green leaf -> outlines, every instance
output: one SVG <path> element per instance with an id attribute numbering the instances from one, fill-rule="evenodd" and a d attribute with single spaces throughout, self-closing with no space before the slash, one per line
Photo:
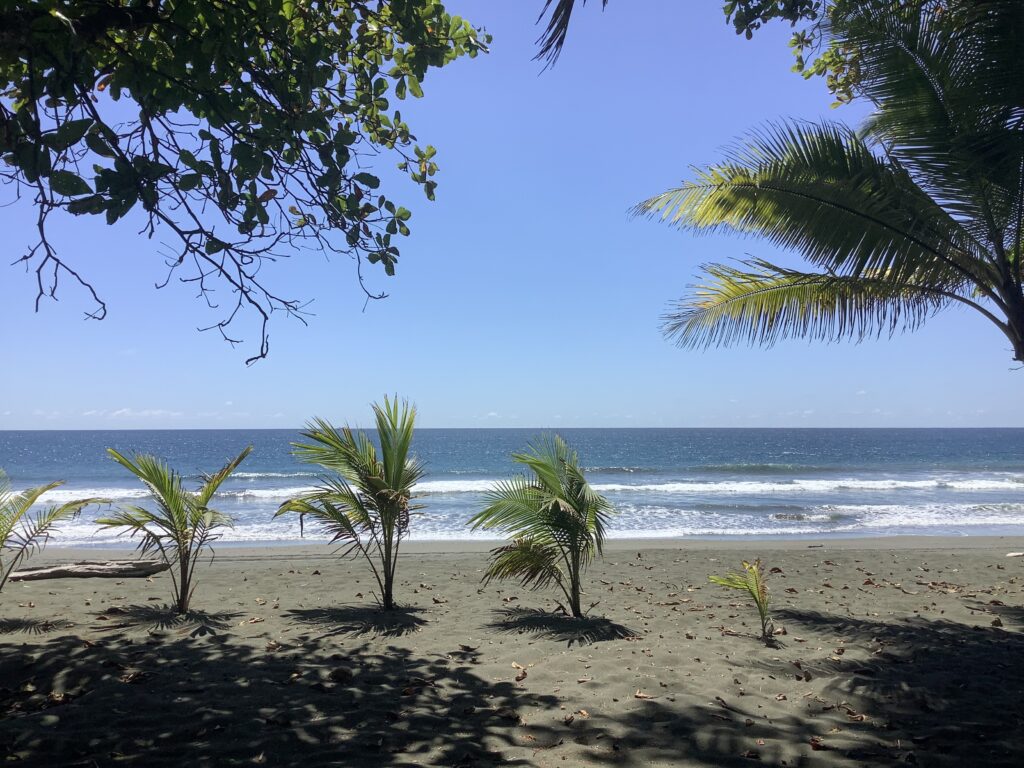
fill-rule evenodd
<path id="1" fill-rule="evenodd" d="M 50 186 L 51 190 L 57 194 L 67 197 L 77 196 L 91 193 L 92 190 L 87 183 L 75 174 L 68 171 L 53 171 L 49 178 Z"/>
<path id="2" fill-rule="evenodd" d="M 353 177 L 354 181 L 363 185 L 371 189 L 375 189 L 380 186 L 380 182 L 377 177 L 368 173 L 362 172 L 357 174 Z"/>
<path id="3" fill-rule="evenodd" d="M 184 174 L 178 180 L 176 186 L 180 191 L 189 191 L 198 187 L 203 177 L 199 174 Z"/>
<path id="4" fill-rule="evenodd" d="M 53 147 L 58 150 L 64 150 L 80 141 L 94 122 L 91 118 L 69 121 L 62 124 L 55 134 L 53 141 Z"/>
<path id="5" fill-rule="evenodd" d="M 105 198 L 101 195 L 90 195 L 92 196 L 77 199 L 70 202 L 67 207 L 67 211 L 73 215 L 92 214 L 97 214 L 102 212 L 106 206 Z"/>
<path id="6" fill-rule="evenodd" d="M 112 158 L 116 156 L 116 152 L 98 133 L 92 132 L 85 135 L 85 142 L 88 148 L 97 154 L 103 157 Z"/>

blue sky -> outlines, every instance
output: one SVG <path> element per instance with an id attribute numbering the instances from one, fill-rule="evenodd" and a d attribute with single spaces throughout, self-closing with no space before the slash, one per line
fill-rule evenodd
<path id="1" fill-rule="evenodd" d="M 492 53 L 431 73 L 425 99 L 402 107 L 420 141 L 437 145 L 441 170 L 437 202 L 426 203 L 408 186 L 413 235 L 405 244 L 396 279 L 372 274 L 369 285 L 387 290 L 391 298 L 365 307 L 350 263 L 303 256 L 275 268 L 277 285 L 313 301 L 309 327 L 279 317 L 271 327 L 271 358 L 246 368 L 247 347 L 232 349 L 213 334 L 194 330 L 216 319 L 186 286 L 151 287 L 163 277 L 158 240 L 147 240 L 130 227 L 67 219 L 55 230 L 60 251 L 90 276 L 111 307 L 104 322 L 82 321 L 87 299 L 67 284 L 61 300 L 33 312 L 34 278 L 17 267 L 0 266 L 0 323 L 9 368 L 0 385 L 0 429 L 296 427 L 315 414 L 340 422 L 367 423 L 369 403 L 395 390 L 417 403 L 422 427 L 587 426 L 1024 426 L 1021 377 L 999 332 L 971 314 L 951 310 L 915 334 L 858 345 L 788 342 L 771 349 L 678 350 L 659 335 L 659 317 L 693 280 L 699 263 L 754 256 L 798 263 L 764 243 L 725 236 L 696 237 L 626 216 L 629 206 L 686 178 L 688 166 L 718 160 L 722 148 L 751 127 L 782 116 L 858 120 L 858 108 L 831 109 L 823 84 L 792 74 L 785 27 L 768 28 L 748 43 L 723 22 L 720 2 L 620 0 L 601 13 L 596 2 L 582 9 L 558 66 L 542 74 L 533 57 L 540 0 L 497 3 L 450 0 L 449 7 L 494 34 Z M 9 263 L 33 237 L 31 207 L 21 203 L 0 209 Z"/>

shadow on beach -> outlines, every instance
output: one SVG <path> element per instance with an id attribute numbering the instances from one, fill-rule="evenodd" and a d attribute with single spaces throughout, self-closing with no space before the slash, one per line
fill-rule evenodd
<path id="1" fill-rule="evenodd" d="M 346 637 L 372 636 L 377 637 L 399 637 L 419 630 L 428 622 L 419 616 L 423 611 L 417 608 L 401 607 L 386 611 L 375 607 L 355 606 L 342 606 L 338 607 L 287 610 L 287 618 L 300 624 L 321 629 L 323 633 L 320 638 L 337 636 Z"/>
<path id="2" fill-rule="evenodd" d="M 870 661 L 844 661 L 829 657 L 803 664 L 803 671 L 827 680 L 821 701 L 815 701 L 817 711 L 846 714 L 846 728 L 871 731 L 878 746 L 861 757 L 881 763 L 896 762 L 900 753 L 906 761 L 941 766 L 1018 766 L 1024 739 L 1024 718 L 1019 705 L 1020 692 L 1024 689 L 1024 635 L 992 626 L 989 613 L 979 614 L 977 627 L 942 619 L 911 617 L 896 622 L 789 609 L 777 612 L 791 627 L 802 626 L 852 646 L 859 645 L 868 652 Z M 762 665 L 771 674 L 793 674 L 792 664 L 781 662 Z M 1020 609 L 1006 609 L 1005 618 L 1015 613 L 1020 619 Z"/>
<path id="3" fill-rule="evenodd" d="M 98 629 L 116 630 L 127 627 L 136 627 L 144 629 L 151 633 L 163 631 L 183 633 L 188 632 L 191 637 L 201 637 L 207 635 L 215 635 L 230 628 L 235 620 L 243 614 L 236 612 L 211 612 L 200 610 L 191 610 L 184 614 L 178 614 L 171 605 L 143 605 L 112 606 L 98 613 L 96 619 L 110 623 L 106 626 L 97 626 Z"/>
<path id="4" fill-rule="evenodd" d="M 486 625 L 486 629 L 507 634 L 532 634 L 539 637 L 567 643 L 569 647 L 575 645 L 587 645 L 600 642 L 627 639 L 639 637 L 637 633 L 627 627 L 602 617 L 574 618 L 570 616 L 535 609 L 517 608 L 506 608 L 493 611 L 495 619 Z"/>
<path id="5" fill-rule="evenodd" d="M 65 630 L 73 626 L 70 622 L 60 619 L 44 619 L 24 618 L 8 618 L 0 619 L 0 635 L 23 633 L 31 635 L 40 635 L 61 630 Z"/>
<path id="6" fill-rule="evenodd" d="M 530 765 L 529 761 L 505 759 L 500 750 L 522 736 L 521 712 L 557 708 L 556 697 L 534 694 L 508 682 L 492 682 L 472 673 L 465 662 L 419 656 L 410 649 L 394 647 L 372 650 L 363 644 L 327 660 L 321 649 L 289 647 L 290 652 L 260 652 L 248 646 L 183 638 L 131 642 L 120 636 L 87 643 L 72 635 L 37 645 L 29 655 L 11 646 L 0 646 L 0 676 L 6 689 L 0 712 L 0 755 L 25 765 L 77 766 L 110 764 L 148 766 L 210 765 L 337 766 L 406 766 L 422 762 L 450 766 Z M 542 726 L 530 726 L 528 732 L 537 745 L 557 740 Z"/>

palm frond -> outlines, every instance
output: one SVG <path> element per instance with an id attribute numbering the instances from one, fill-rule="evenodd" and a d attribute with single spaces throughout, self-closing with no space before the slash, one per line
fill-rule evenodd
<path id="1" fill-rule="evenodd" d="M 545 67 L 552 66 L 557 60 L 565 44 L 573 12 L 576 6 L 577 0 L 546 0 L 538 20 L 538 24 L 550 10 L 551 14 L 544 32 L 538 40 L 539 50 L 533 59 L 545 61 Z M 585 6 L 588 0 L 579 0 L 580 6 Z M 609 0 L 602 0 L 602 8 L 607 6 Z"/>
<path id="2" fill-rule="evenodd" d="M 46 493 L 64 483 L 58 481 L 16 493 L 12 492 L 7 475 L 0 469 L 0 591 L 19 563 L 33 553 L 41 550 L 61 523 L 77 517 L 86 506 L 105 504 L 107 500 L 99 498 L 88 498 L 75 500 L 34 511 L 33 508 Z"/>
<path id="3" fill-rule="evenodd" d="M 914 330 L 954 300 L 972 304 L 972 300 L 949 291 L 892 281 L 885 278 L 847 277 L 785 269 L 761 260 L 748 260 L 733 266 L 712 264 L 704 267 L 705 279 L 664 318 L 663 333 L 682 347 L 726 346 L 745 342 L 769 347 L 784 338 L 805 338 L 825 341 L 856 340 Z"/>
<path id="4" fill-rule="evenodd" d="M 1018 61 L 1020 36 L 1024 31 L 1024 11 L 1019 1 L 992 0 L 984 3 L 942 4 L 924 0 L 899 5 L 881 0 L 845 4 L 832 15 L 830 32 L 840 45 L 858 51 L 861 75 L 859 89 L 879 107 L 864 129 L 865 134 L 878 139 L 893 158 L 913 173 L 923 187 L 964 220 L 976 224 L 976 232 L 988 239 L 1007 227 L 1019 196 L 1024 139 L 1020 122 L 1024 94 Z"/>
<path id="5" fill-rule="evenodd" d="M 228 462 L 222 469 L 212 475 L 204 475 L 204 483 L 195 496 L 196 505 L 201 508 L 206 508 L 219 487 L 237 468 L 241 463 L 253 450 L 253 446 L 249 445 L 236 457 Z"/>
<path id="6" fill-rule="evenodd" d="M 918 281 L 941 283 L 985 283 L 994 273 L 984 257 L 986 247 L 912 181 L 912 177 L 876 155 L 857 133 L 837 123 L 787 123 L 767 126 L 733 149 L 725 162 L 696 172 L 697 179 L 642 202 L 633 212 L 698 232 L 714 232 L 721 229 L 761 237 L 778 246 L 798 251 L 807 261 L 828 271 L 854 277 L 873 272 L 884 272 L 896 279 L 905 279 L 912 272 Z"/>
<path id="7" fill-rule="evenodd" d="M 556 548 L 543 545 L 531 539 L 515 539 L 509 544 L 492 551 L 490 562 L 485 574 L 485 581 L 496 579 L 516 579 L 524 587 L 538 589 L 546 587 L 553 583 L 564 587 L 564 577 L 559 565 L 562 557 Z"/>

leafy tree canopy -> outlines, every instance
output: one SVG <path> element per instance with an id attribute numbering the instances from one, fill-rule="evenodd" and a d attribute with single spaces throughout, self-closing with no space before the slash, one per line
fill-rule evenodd
<path id="1" fill-rule="evenodd" d="M 92 294 L 90 317 L 103 318 L 108 309 L 75 255 L 60 254 L 47 235 L 51 215 L 100 216 L 111 225 L 136 209 L 145 213 L 145 235 L 162 239 L 169 274 L 193 285 L 221 315 L 213 327 L 234 344 L 233 323 L 243 316 L 255 317 L 262 332 L 250 363 L 268 353 L 267 322 L 275 311 L 302 318 L 302 301 L 279 295 L 259 277 L 264 263 L 307 249 L 354 258 L 361 286 L 365 262 L 393 275 L 399 255 L 398 238 L 409 234 L 410 211 L 384 194 L 370 164 L 378 155 L 391 156 L 431 200 L 436 186 L 435 148 L 419 145 L 395 104 L 408 96 L 421 97 L 426 72 L 485 49 L 490 38 L 432 0 L 9 0 L 0 5 L 0 182 L 13 197 L 29 197 L 36 207 L 38 239 L 19 259 L 37 275 L 37 308 L 42 297 L 56 297 L 61 279 L 77 281 Z"/>

